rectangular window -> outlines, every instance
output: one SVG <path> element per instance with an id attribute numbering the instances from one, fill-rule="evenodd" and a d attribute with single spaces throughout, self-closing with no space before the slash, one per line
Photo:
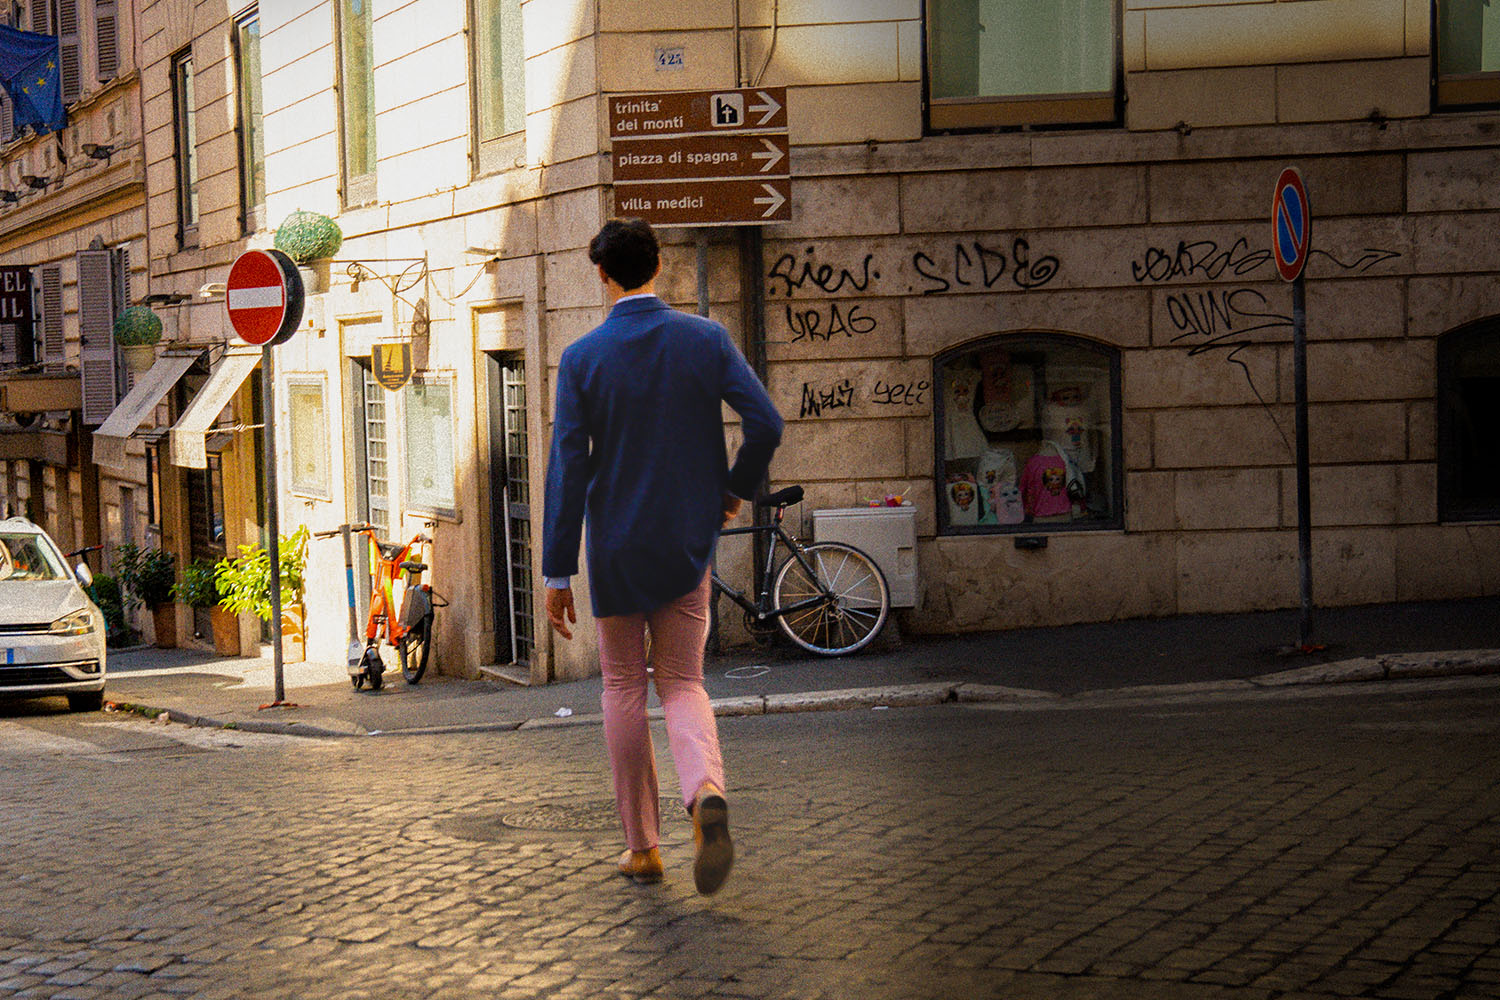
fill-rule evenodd
<path id="1" fill-rule="evenodd" d="M 1119 376 L 1118 352 L 1079 339 L 1052 335 L 1005 336 L 943 357 L 936 364 L 938 519 L 942 533 L 1009 532 L 1122 527 Z"/>
<path id="2" fill-rule="evenodd" d="M 1487 0 L 1438 0 L 1436 7 L 1436 100 L 1438 105 L 1450 107 L 1500 103 L 1500 7 Z"/>
<path id="3" fill-rule="evenodd" d="M 321 379 L 289 378 L 287 393 L 290 434 L 291 490 L 296 493 L 325 498 L 330 497 L 329 474 L 329 443 L 324 386 Z"/>
<path id="4" fill-rule="evenodd" d="M 927 50 L 930 128 L 938 130 L 1033 125 L 1054 125 L 1110 122 L 1117 119 L 1116 91 L 1118 38 L 1114 0 L 927 0 Z"/>
<path id="5" fill-rule="evenodd" d="M 1494 442 L 1500 434 L 1500 327 L 1488 320 L 1465 330 L 1444 335 L 1438 342 L 1438 498 L 1441 521 L 1493 520 L 1500 516 L 1500 466 L 1494 458 Z"/>
<path id="6" fill-rule="evenodd" d="M 473 0 L 473 72 L 475 101 L 477 160 L 480 172 L 489 172 L 507 167 L 499 140 L 524 129 L 524 50 L 522 42 L 520 0 Z"/>
<path id="7" fill-rule="evenodd" d="M 161 526 L 162 503 L 161 492 L 161 451 L 159 446 L 148 444 L 145 449 L 146 481 L 147 524 L 160 531 Z"/>
<path id="8" fill-rule="evenodd" d="M 456 509 L 453 429 L 452 380 L 445 376 L 424 375 L 413 377 L 404 390 L 405 416 L 405 475 L 409 506 L 426 511 L 451 512 Z"/>
<path id="9" fill-rule="evenodd" d="M 341 145 L 343 161 L 344 203 L 348 205 L 366 204 L 375 200 L 376 144 L 376 123 L 373 72 L 373 26 L 370 0 L 337 0 Z"/>
<path id="10" fill-rule="evenodd" d="M 178 227 L 179 245 L 184 248 L 196 246 L 198 241 L 199 197 L 195 118 L 196 110 L 192 53 L 189 49 L 172 57 L 171 73 L 174 119 L 174 136 L 176 167 L 176 194 L 178 206 Z"/>
<path id="11" fill-rule="evenodd" d="M 253 10 L 238 19 L 235 26 L 238 96 L 238 106 L 242 212 L 245 232 L 252 232 L 265 227 L 264 210 L 266 185 L 261 78 L 259 11 Z"/>

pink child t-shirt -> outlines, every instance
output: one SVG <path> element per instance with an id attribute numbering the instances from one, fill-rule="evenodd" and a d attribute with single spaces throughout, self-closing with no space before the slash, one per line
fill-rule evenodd
<path id="1" fill-rule="evenodd" d="M 1021 475 L 1020 485 L 1026 512 L 1033 517 L 1047 517 L 1071 513 L 1073 504 L 1066 490 L 1067 469 L 1065 461 L 1061 456 L 1050 454 L 1038 454 L 1029 459 Z"/>

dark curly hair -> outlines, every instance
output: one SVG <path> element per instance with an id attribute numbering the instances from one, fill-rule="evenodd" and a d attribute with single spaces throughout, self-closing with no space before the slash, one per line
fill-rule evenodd
<path id="1" fill-rule="evenodd" d="M 638 218 L 608 220 L 589 244 L 589 259 L 602 267 L 606 275 L 628 291 L 642 287 L 655 276 L 659 265 L 659 246 L 654 232 L 648 223 Z"/>

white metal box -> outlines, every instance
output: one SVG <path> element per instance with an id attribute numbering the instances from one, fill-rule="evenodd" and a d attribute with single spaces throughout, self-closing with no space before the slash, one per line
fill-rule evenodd
<path id="1" fill-rule="evenodd" d="M 915 507 L 898 507 L 871 507 L 815 510 L 812 515 L 814 542 L 839 541 L 855 546 L 872 557 L 884 573 L 889 588 L 891 607 L 915 607 L 917 587 Z"/>

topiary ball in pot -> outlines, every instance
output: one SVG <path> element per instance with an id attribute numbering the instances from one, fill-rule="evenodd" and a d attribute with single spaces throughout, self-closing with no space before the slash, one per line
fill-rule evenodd
<path id="1" fill-rule="evenodd" d="M 299 264 L 332 257 L 342 245 L 342 233 L 337 223 L 326 215 L 298 210 L 286 217 L 275 232 L 274 246 Z"/>
<path id="2" fill-rule="evenodd" d="M 116 341 L 123 346 L 138 345 L 154 345 L 161 340 L 163 325 L 159 316 L 148 306 L 131 306 L 122 310 L 115 319 L 113 327 L 113 334 Z"/>

